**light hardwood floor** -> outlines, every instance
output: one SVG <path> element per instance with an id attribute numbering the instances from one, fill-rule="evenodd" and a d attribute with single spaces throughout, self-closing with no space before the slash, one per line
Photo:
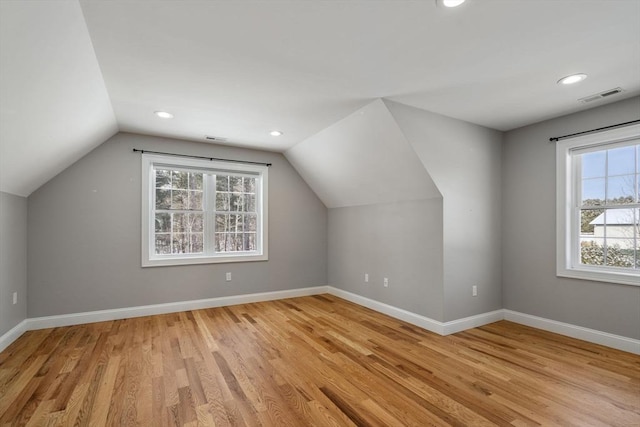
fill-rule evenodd
<path id="1" fill-rule="evenodd" d="M 315 296 L 27 332 L 0 355 L 0 425 L 219 426 L 237 425 L 290 426 L 417 426 L 442 425 L 471 426 L 507 425 L 520 426 L 640 426 L 640 357 L 504 321 L 446 337 L 442 337 L 329 295 Z"/>

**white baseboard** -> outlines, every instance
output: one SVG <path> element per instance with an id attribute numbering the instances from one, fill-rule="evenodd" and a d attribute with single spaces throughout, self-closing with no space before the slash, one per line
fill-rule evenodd
<path id="1" fill-rule="evenodd" d="M 28 330 L 32 330 L 114 320 L 162 314 L 201 309 L 283 299 L 327 293 L 327 286 L 305 288 L 222 297 L 187 301 L 105 310 L 33 318 L 27 319 Z"/>
<path id="2" fill-rule="evenodd" d="M 499 321 L 504 319 L 504 314 L 502 309 L 480 314 L 443 323 L 443 331 L 442 335 L 447 335 L 482 326 Z"/>
<path id="3" fill-rule="evenodd" d="M 328 293 L 376 311 L 407 322 L 441 335 L 448 335 L 502 320 L 506 320 L 574 338 L 636 354 L 640 354 L 640 340 L 630 338 L 548 319 L 504 309 L 497 310 L 447 322 L 442 322 L 355 294 L 328 285 Z"/>
<path id="4" fill-rule="evenodd" d="M 498 310 L 452 321 L 446 322 L 442 322 L 399 308 L 346 291 L 329 286 L 328 293 L 395 318 L 423 328 L 440 335 L 447 335 L 498 321 L 503 319 L 503 314 L 502 310 Z"/>
<path id="5" fill-rule="evenodd" d="M 396 307 L 330 286 L 319 286 L 306 288 L 186 301 L 116 309 L 26 319 L 0 337 L 0 352 L 5 349 L 25 332 L 31 330 L 65 326 L 185 311 L 306 296 L 328 293 L 376 311 L 407 322 L 441 335 L 448 335 L 504 319 L 521 324 L 640 355 L 640 340 L 625 337 L 578 326 L 505 309 L 498 310 L 447 322 L 442 322 Z"/>
<path id="6" fill-rule="evenodd" d="M 421 315 L 399 308 L 340 289 L 328 285 L 328 293 L 338 297 L 373 310 L 426 329 L 432 332 L 442 335 L 444 334 L 444 325 L 443 323 Z"/>
<path id="7" fill-rule="evenodd" d="M 0 337 L 0 352 L 4 351 L 5 349 L 25 332 L 28 330 L 28 321 L 29 320 L 25 319 L 18 324 Z"/>
<path id="8" fill-rule="evenodd" d="M 504 309 L 504 319 L 510 321 L 539 329 L 548 331 L 578 339 L 605 346 L 636 354 L 640 354 L 640 340 L 630 338 L 604 332 L 540 317 Z"/>

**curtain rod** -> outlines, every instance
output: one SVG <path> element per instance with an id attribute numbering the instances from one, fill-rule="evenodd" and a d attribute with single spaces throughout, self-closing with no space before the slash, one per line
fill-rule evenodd
<path id="1" fill-rule="evenodd" d="M 556 142 L 560 140 L 586 134 L 598 132 L 614 128 L 626 126 L 636 123 L 640 123 L 640 120 L 635 120 L 631 121 L 608 126 L 598 128 L 590 130 L 575 133 L 561 136 L 557 137 L 552 137 L 548 140 L 551 142 Z"/>
<path id="2" fill-rule="evenodd" d="M 212 157 L 200 156 L 180 154 L 163 152 L 135 149 L 134 147 L 133 152 L 146 153 L 165 155 L 180 157 L 190 158 L 203 159 L 213 161 L 221 161 L 237 163 L 246 164 L 262 165 L 265 166 L 270 167 L 273 163 L 256 162 L 231 159 L 216 158 Z"/>

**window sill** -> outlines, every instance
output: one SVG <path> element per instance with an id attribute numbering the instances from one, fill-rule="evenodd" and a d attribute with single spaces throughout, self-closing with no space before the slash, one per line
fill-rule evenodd
<path id="1" fill-rule="evenodd" d="M 268 257 L 265 253 L 264 255 L 244 255 L 240 256 L 236 255 L 209 257 L 196 256 L 192 257 L 170 258 L 161 258 L 143 259 L 142 263 L 142 267 L 151 267 L 168 266 L 187 265 L 210 264 L 243 262 L 264 261 L 268 261 Z"/>
<path id="2" fill-rule="evenodd" d="M 575 268 L 573 269 L 560 269 L 556 272 L 558 277 L 562 277 L 586 280 L 604 282 L 618 284 L 637 286 L 640 286 L 640 276 L 636 273 L 629 273 L 605 271 L 597 271 L 585 268 L 579 269 Z"/>

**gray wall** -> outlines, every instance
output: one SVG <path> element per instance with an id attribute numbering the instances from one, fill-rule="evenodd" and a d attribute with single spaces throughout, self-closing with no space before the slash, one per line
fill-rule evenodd
<path id="1" fill-rule="evenodd" d="M 442 198 L 329 209 L 329 283 L 338 288 L 438 320 L 442 319 L 443 310 L 442 303 L 443 296 L 442 279 L 443 272 L 442 245 Z M 383 277 L 389 277 L 389 287 L 383 287 Z M 369 283 L 364 282 L 364 273 L 369 273 Z"/>
<path id="2" fill-rule="evenodd" d="M 548 141 L 550 137 L 563 135 L 632 120 L 640 119 L 640 98 L 636 97 L 616 103 L 521 128 L 507 133 L 503 150 L 503 295 L 505 308 L 546 318 L 633 338 L 640 339 L 640 287 L 556 277 L 556 220 L 555 145 Z"/>
<path id="3" fill-rule="evenodd" d="M 0 336 L 14 327 L 27 317 L 27 198 L 0 192 Z M 18 304 L 13 304 L 13 292 L 18 292 Z"/>
<path id="4" fill-rule="evenodd" d="M 327 209 L 281 154 L 131 134 L 117 134 L 33 193 L 28 197 L 28 252 L 29 286 L 28 316 L 33 317 L 144 305 L 323 285 L 327 285 Z M 274 163 L 269 172 L 269 261 L 240 263 L 141 268 L 141 156 L 132 152 L 133 148 Z M 232 272 L 233 282 L 224 282 L 225 272 Z"/>
<path id="5" fill-rule="evenodd" d="M 331 286 L 438 320 L 443 320 L 442 211 L 442 196 L 384 102 L 377 99 L 340 121 L 288 150 L 285 155 L 329 209 L 328 279 Z M 391 282 L 388 288 L 383 287 L 384 276 Z M 364 284 L 364 273 L 369 273 L 370 281 Z"/>
<path id="6" fill-rule="evenodd" d="M 444 305 L 443 320 L 449 321 L 495 310 L 502 308 L 501 267 L 501 165 L 502 133 L 494 130 L 394 102 L 384 101 L 438 188 L 443 198 Z M 473 285 L 478 286 L 478 297 L 473 297 L 471 291 Z"/>

